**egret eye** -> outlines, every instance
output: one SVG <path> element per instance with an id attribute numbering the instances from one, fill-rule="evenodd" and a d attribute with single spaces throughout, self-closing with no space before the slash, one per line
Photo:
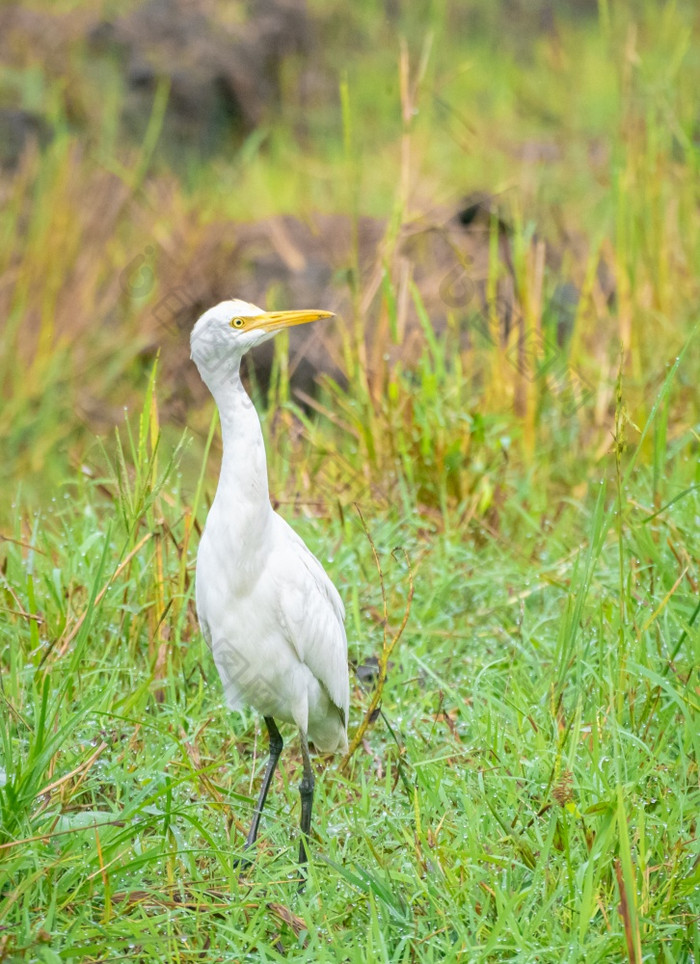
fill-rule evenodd
<path id="1" fill-rule="evenodd" d="M 244 327 L 245 323 L 243 318 L 237 317 L 230 322 L 231 327 L 234 327 L 239 329 Z"/>

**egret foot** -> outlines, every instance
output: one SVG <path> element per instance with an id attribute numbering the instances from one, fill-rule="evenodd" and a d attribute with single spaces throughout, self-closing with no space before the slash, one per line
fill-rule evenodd
<path id="1" fill-rule="evenodd" d="M 250 830 L 247 836 L 244 851 L 249 850 L 254 844 L 257 838 L 260 820 L 265 804 L 270 785 L 284 744 L 273 717 L 264 717 L 269 736 L 269 756 Z M 242 855 L 234 860 L 234 868 L 245 869 L 252 864 L 252 859 Z"/>
<path id="2" fill-rule="evenodd" d="M 308 844 L 311 826 L 311 820 L 315 780 L 310 758 L 307 738 L 304 732 L 300 734 L 304 773 L 299 789 L 301 801 L 301 818 L 300 823 L 301 835 L 299 855 L 299 863 L 302 870 L 308 859 Z"/>

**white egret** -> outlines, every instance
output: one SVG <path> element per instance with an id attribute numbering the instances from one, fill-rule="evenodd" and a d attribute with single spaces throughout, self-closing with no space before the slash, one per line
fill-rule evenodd
<path id="1" fill-rule="evenodd" d="M 201 629 L 214 657 L 229 708 L 236 709 L 248 704 L 262 714 L 269 734 L 269 757 L 245 849 L 254 844 L 269 788 L 283 745 L 275 720 L 294 724 L 299 728 L 302 755 L 300 864 L 307 860 L 314 785 L 308 740 L 321 752 L 346 750 L 349 692 L 344 607 L 335 586 L 300 537 L 270 506 L 264 443 L 259 418 L 240 378 L 241 356 L 285 328 L 332 317 L 329 311 L 294 311 L 266 312 L 244 301 L 230 299 L 202 314 L 191 333 L 191 356 L 218 406 L 223 440 L 223 454 L 218 486 L 199 545 L 196 572 L 196 606 Z"/>

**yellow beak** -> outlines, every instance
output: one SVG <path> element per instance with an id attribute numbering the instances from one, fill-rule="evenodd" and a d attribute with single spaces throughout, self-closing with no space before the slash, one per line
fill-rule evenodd
<path id="1" fill-rule="evenodd" d="M 233 327 L 239 327 L 243 330 L 262 330 L 276 332 L 289 327 L 305 324 L 335 316 L 333 312 L 322 310 L 291 310 L 264 313 L 253 317 L 242 318 L 244 325 L 235 325 L 238 319 L 234 319 L 231 323 Z"/>

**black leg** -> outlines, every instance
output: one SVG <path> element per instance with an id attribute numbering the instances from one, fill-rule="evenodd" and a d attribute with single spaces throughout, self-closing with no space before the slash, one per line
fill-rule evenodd
<path id="1" fill-rule="evenodd" d="M 300 841 L 299 862 L 302 867 L 308 860 L 308 840 L 310 832 L 314 788 L 315 780 L 310 758 L 306 734 L 300 731 L 300 737 L 303 762 L 303 777 L 299 787 L 301 802 L 301 816 L 300 827 L 302 836 Z"/>
<path id="2" fill-rule="evenodd" d="M 246 840 L 245 849 L 250 848 L 256 841 L 261 816 L 277 763 L 283 748 L 283 741 L 273 718 L 269 717 L 264 717 L 269 736 L 269 757 L 259 796 L 254 813 L 251 827 Z M 243 861 L 244 865 L 250 861 Z"/>

